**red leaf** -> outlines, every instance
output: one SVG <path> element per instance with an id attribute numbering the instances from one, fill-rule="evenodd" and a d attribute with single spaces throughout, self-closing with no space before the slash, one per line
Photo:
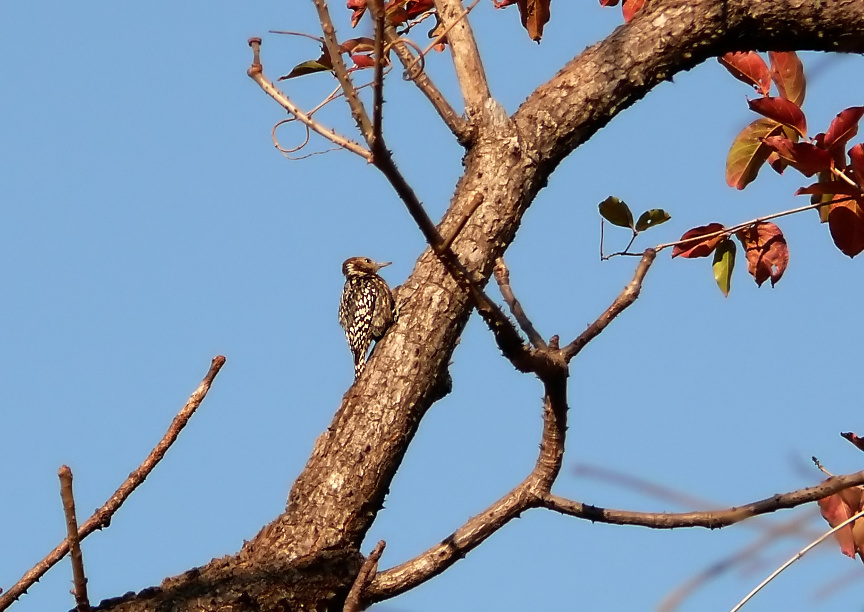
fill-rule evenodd
<path id="1" fill-rule="evenodd" d="M 768 136 L 762 140 L 768 146 L 776 151 L 783 161 L 795 168 L 808 178 L 821 171 L 831 169 L 833 160 L 829 152 L 808 142 L 793 142 L 784 136 Z"/>
<path id="2" fill-rule="evenodd" d="M 835 196 L 834 202 L 831 206 L 828 218 L 829 227 L 832 239 L 839 250 L 850 258 L 855 256 L 864 250 L 864 212 L 863 208 L 864 199 L 851 200 L 846 196 Z"/>
<path id="3" fill-rule="evenodd" d="M 750 109 L 764 116 L 795 129 L 802 137 L 806 136 L 807 131 L 806 118 L 803 112 L 798 106 L 786 99 L 777 97 L 764 97 L 747 101 Z"/>
<path id="4" fill-rule="evenodd" d="M 858 133 L 859 122 L 864 115 L 864 106 L 846 108 L 842 111 L 833 119 L 820 144 L 821 147 L 831 152 L 835 160 L 836 165 L 843 167 L 845 166 L 845 144 Z"/>
<path id="5" fill-rule="evenodd" d="M 851 148 L 848 153 L 855 178 L 858 184 L 860 185 L 864 184 L 864 144 L 859 143 Z"/>
<path id="6" fill-rule="evenodd" d="M 771 76 L 767 65 L 760 55 L 754 52 L 732 52 L 718 58 L 719 62 L 737 79 L 752 86 L 763 96 L 767 96 L 770 90 Z"/>
<path id="7" fill-rule="evenodd" d="M 494 0 L 493 4 L 494 8 L 504 8 L 513 4 L 517 4 L 520 14 L 522 25 L 528 32 L 531 39 L 538 42 L 542 39 L 543 27 L 550 19 L 550 4 L 551 0 Z"/>
<path id="8" fill-rule="evenodd" d="M 351 24 L 352 28 L 355 27 L 365 12 L 366 8 L 366 0 L 347 0 L 347 8 L 352 10 L 353 12 L 351 19 Z"/>
<path id="9" fill-rule="evenodd" d="M 855 514 L 847 503 L 843 499 L 840 494 L 834 494 L 818 501 L 821 514 L 832 528 L 835 527 Z M 835 537 L 840 545 L 841 551 L 844 555 L 854 558 L 856 552 L 856 548 L 853 536 L 852 525 L 850 524 L 835 532 Z"/>
<path id="10" fill-rule="evenodd" d="M 864 451 L 864 438 L 859 437 L 855 433 L 851 432 L 844 432 L 839 435 L 846 439 L 854 445 L 860 450 Z"/>
<path id="11" fill-rule="evenodd" d="M 600 5 L 603 7 L 611 6 L 615 6 L 618 4 L 619 0 L 600 0 Z M 508 0 L 511 1 L 511 2 L 516 0 Z"/>
<path id="12" fill-rule="evenodd" d="M 622 9 L 623 15 L 625 22 L 629 22 L 642 7 L 644 4 L 645 0 L 625 0 Z"/>
<path id="13" fill-rule="evenodd" d="M 758 222 L 744 229 L 737 231 L 736 235 L 746 252 L 748 264 L 748 270 L 760 287 L 764 282 L 770 278 L 772 287 L 779 281 L 787 268 L 789 256 L 787 244 L 781 230 L 775 224 L 767 222 Z"/>
<path id="14" fill-rule="evenodd" d="M 771 77 L 776 85 L 781 97 L 786 99 L 800 107 L 803 102 L 806 91 L 806 82 L 802 63 L 794 51 L 788 52 L 769 52 L 769 57 L 771 64 Z"/>
<path id="15" fill-rule="evenodd" d="M 374 67 L 375 61 L 373 57 L 369 55 L 361 54 L 355 54 L 350 56 L 356 67 L 360 69 Z"/>
<path id="16" fill-rule="evenodd" d="M 835 195 L 862 196 L 862 190 L 844 181 L 822 181 L 800 188 L 796 191 L 795 195 Z"/>
<path id="17" fill-rule="evenodd" d="M 724 226 L 719 223 L 710 223 L 710 224 L 693 228 L 684 233 L 679 240 L 679 244 L 674 246 L 672 254 L 673 258 L 679 256 L 686 258 L 704 257 L 712 253 L 717 246 L 725 237 L 723 233 L 701 240 L 697 240 L 698 237 L 710 234 L 715 234 L 723 230 Z"/>

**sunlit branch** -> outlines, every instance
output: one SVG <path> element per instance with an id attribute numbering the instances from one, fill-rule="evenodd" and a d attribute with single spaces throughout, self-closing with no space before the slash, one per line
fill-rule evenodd
<path id="1" fill-rule="evenodd" d="M 87 590 L 87 581 L 84 569 L 83 560 L 80 544 L 72 483 L 73 478 L 71 470 L 66 464 L 59 469 L 58 475 L 61 487 L 61 496 L 67 528 L 67 539 L 72 564 L 74 592 L 77 612 L 89 612 L 90 606 Z"/>
<path id="2" fill-rule="evenodd" d="M 568 361 L 580 352 L 589 342 L 603 331 L 611 321 L 632 304 L 639 296 L 644 278 L 656 257 L 657 250 L 648 248 L 644 253 L 638 265 L 633 279 L 624 289 L 605 312 L 596 320 L 579 336 L 563 349 Z"/>

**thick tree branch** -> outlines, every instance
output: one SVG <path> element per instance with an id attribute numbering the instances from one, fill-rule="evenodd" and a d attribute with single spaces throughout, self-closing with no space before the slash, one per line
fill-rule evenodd
<path id="1" fill-rule="evenodd" d="M 213 381 L 225 362 L 225 357 L 220 355 L 213 359 L 209 370 L 199 386 L 192 394 L 187 402 L 174 419 L 163 437 L 138 468 L 133 471 L 102 507 L 97 510 L 78 530 L 79 541 L 83 539 L 95 531 L 109 526 L 113 515 L 137 487 L 142 484 L 166 453 L 208 393 Z M 0 595 L 0 610 L 5 610 L 21 596 L 53 566 L 69 552 L 69 543 L 67 538 L 21 578 L 16 584 Z"/>
<path id="2" fill-rule="evenodd" d="M 482 117 L 487 104 L 491 96 L 485 71 L 473 32 L 468 21 L 464 16 L 464 8 L 460 0 L 435 0 L 438 14 L 444 24 L 445 28 L 458 21 L 449 31 L 447 36 L 457 77 L 459 81 L 469 122 L 474 123 Z"/>
<path id="3" fill-rule="evenodd" d="M 830 478 L 815 486 L 777 495 L 740 506 L 718 511 L 700 511 L 680 513 L 660 513 L 638 512 L 610 509 L 590 505 L 549 494 L 542 497 L 538 505 L 560 513 L 596 522 L 623 525 L 634 525 L 658 529 L 669 529 L 691 527 L 702 527 L 711 529 L 722 528 L 752 517 L 795 507 L 818 500 L 850 487 L 864 484 L 864 470 L 856 473 Z"/>
<path id="4" fill-rule="evenodd" d="M 622 291 L 606 311 L 579 336 L 563 349 L 568 362 L 583 349 L 588 343 L 605 330 L 609 323 L 628 307 L 633 304 L 639 296 L 645 275 L 656 257 L 656 249 L 649 248 L 644 253 L 638 265 L 633 279 Z"/>

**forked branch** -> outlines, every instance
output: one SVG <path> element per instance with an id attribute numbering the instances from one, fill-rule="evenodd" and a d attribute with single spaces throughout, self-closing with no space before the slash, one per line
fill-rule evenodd
<path id="1" fill-rule="evenodd" d="M 78 539 L 82 540 L 95 531 L 109 526 L 111 518 L 137 487 L 141 485 L 164 456 L 206 396 L 216 376 L 226 361 L 222 355 L 213 358 L 210 368 L 199 386 L 192 394 L 187 402 L 174 419 L 163 437 L 137 469 L 133 471 L 101 508 L 96 511 L 78 530 Z M 65 540 L 33 567 L 14 585 L 0 595 L 0 611 L 7 609 L 51 568 L 69 552 L 69 539 Z"/>

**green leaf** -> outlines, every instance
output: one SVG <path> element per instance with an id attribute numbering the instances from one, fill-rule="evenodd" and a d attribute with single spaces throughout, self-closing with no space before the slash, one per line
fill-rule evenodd
<path id="1" fill-rule="evenodd" d="M 732 240 L 727 238 L 717 246 L 714 255 L 714 259 L 712 264 L 714 276 L 718 286 L 725 296 L 728 296 L 731 286 L 731 275 L 734 268 L 736 249 L 736 245 Z"/>
<path id="2" fill-rule="evenodd" d="M 310 60 L 299 64 L 294 67 L 289 74 L 278 78 L 279 81 L 284 80 L 319 72 L 329 71 L 332 70 L 332 66 L 328 66 L 319 59 L 317 60 Z"/>
<path id="3" fill-rule="evenodd" d="M 602 217 L 614 225 L 627 228 L 634 229 L 634 225 L 633 216 L 627 204 L 621 200 L 613 196 L 609 196 L 599 204 L 599 211 Z"/>
<path id="4" fill-rule="evenodd" d="M 665 222 L 671 219 L 671 217 L 664 209 L 651 209 L 641 214 L 635 225 L 636 231 L 640 232 Z"/>

